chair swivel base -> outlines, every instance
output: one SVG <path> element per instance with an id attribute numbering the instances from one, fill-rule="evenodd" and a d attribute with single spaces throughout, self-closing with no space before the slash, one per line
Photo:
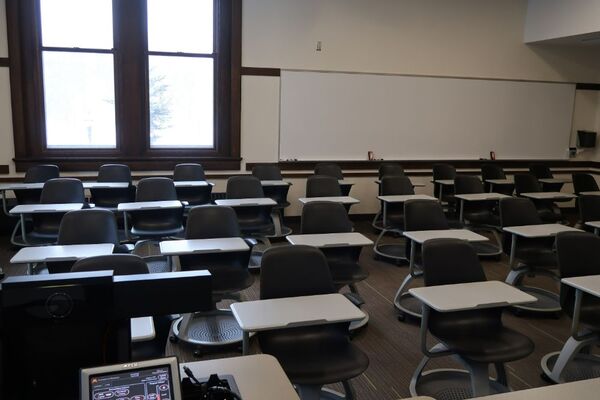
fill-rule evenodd
<path id="1" fill-rule="evenodd" d="M 215 310 L 207 312 L 202 312 L 186 314 L 174 322 L 172 330 L 177 339 L 186 343 L 199 346 L 224 346 L 242 343 L 243 337 L 243 332 L 239 326 L 230 310 Z"/>
<path id="2" fill-rule="evenodd" d="M 286 226 L 281 226 L 281 232 L 276 232 L 270 235 L 266 235 L 267 238 L 281 238 L 289 235 L 292 233 L 292 229 L 290 227 Z"/>
<path id="3" fill-rule="evenodd" d="M 404 292 L 398 297 L 394 301 L 394 305 L 398 312 L 398 317 L 400 320 L 404 320 L 406 316 L 409 316 L 416 319 L 421 319 L 422 315 L 422 303 L 408 292 Z"/>
<path id="4" fill-rule="evenodd" d="M 355 396 L 354 391 L 351 385 L 348 381 L 343 381 L 342 384 L 344 388 L 345 394 L 339 392 L 331 389 L 315 385 L 295 385 L 296 390 L 298 393 L 301 400 L 354 400 Z"/>
<path id="5" fill-rule="evenodd" d="M 600 356 L 588 354 L 578 354 L 573 357 L 565 367 L 560 375 L 560 378 L 553 374 L 554 367 L 561 352 L 554 352 L 546 355 L 542 358 L 541 362 L 544 378 L 545 378 L 555 383 L 564 383 L 597 378 L 600 378 Z"/>
<path id="6" fill-rule="evenodd" d="M 502 249 L 497 245 L 493 243 L 489 242 L 473 242 L 471 244 L 475 250 L 478 256 L 483 257 L 489 257 L 500 256 L 502 253 Z"/>
<path id="7" fill-rule="evenodd" d="M 397 264 L 403 264 L 408 262 L 408 258 L 406 254 L 406 248 L 404 244 L 384 244 L 375 246 L 373 250 L 377 258 Z"/>
<path id="8" fill-rule="evenodd" d="M 351 322 L 349 328 L 349 332 L 355 332 L 364 327 L 368 324 L 369 320 L 369 313 L 362 309 L 362 305 L 364 304 L 364 300 L 360 296 L 358 293 L 351 292 L 348 292 L 343 295 L 350 300 L 356 306 L 361 309 L 365 315 L 363 319 L 356 321 Z"/>
<path id="9" fill-rule="evenodd" d="M 371 224 L 372 228 L 377 232 L 383 230 L 383 223 L 382 216 L 381 212 L 378 212 L 374 217 Z"/>
<path id="10" fill-rule="evenodd" d="M 540 288 L 527 286 L 516 286 L 517 288 L 530 295 L 535 297 L 538 301 L 524 305 L 513 306 L 513 309 L 524 312 L 550 314 L 558 315 L 562 310 L 560 304 L 559 295 L 557 294 Z"/>
<path id="11" fill-rule="evenodd" d="M 416 382 L 411 381 L 410 388 L 411 396 L 429 396 L 439 400 L 459 400 L 473 398 L 471 383 L 471 376 L 466 370 L 452 369 L 437 369 L 427 371 L 422 373 Z M 510 390 L 500 383 L 490 378 L 489 382 L 491 394 L 495 394 L 507 392 Z"/>

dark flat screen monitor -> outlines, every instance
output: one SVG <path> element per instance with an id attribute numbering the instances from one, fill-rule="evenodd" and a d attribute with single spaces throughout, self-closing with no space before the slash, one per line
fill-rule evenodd
<path id="1" fill-rule="evenodd" d="M 128 361 L 130 353 L 130 327 L 129 318 L 115 317 L 113 309 L 113 277 L 110 271 L 92 272 L 13 277 L 5 279 L 1 286 L 1 344 L 2 364 L 1 399 L 26 399 L 77 398 L 80 368 Z"/>
<path id="2" fill-rule="evenodd" d="M 577 131 L 578 137 L 578 147 L 583 148 L 591 148 L 595 147 L 596 143 L 596 139 L 597 133 L 595 132 L 589 131 L 579 130 Z"/>

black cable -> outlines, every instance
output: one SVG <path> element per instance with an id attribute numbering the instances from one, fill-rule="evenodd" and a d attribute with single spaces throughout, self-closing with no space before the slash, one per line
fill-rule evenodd
<path id="1" fill-rule="evenodd" d="M 187 366 L 183 366 L 183 369 L 188 378 L 197 385 L 201 385 L 201 381 L 200 383 L 196 377 L 195 377 L 193 373 Z"/>

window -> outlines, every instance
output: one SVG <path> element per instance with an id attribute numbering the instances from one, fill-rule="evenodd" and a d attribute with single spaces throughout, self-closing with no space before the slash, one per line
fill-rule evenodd
<path id="1" fill-rule="evenodd" d="M 214 144 L 213 137 L 214 60 L 213 45 L 213 0 L 148 0 L 148 40 L 149 74 L 150 146 L 155 148 L 179 146 L 211 148 Z"/>
<path id="2" fill-rule="evenodd" d="M 112 7 L 112 0 L 83 1 L 79 0 L 40 0 L 42 35 L 42 46 L 41 50 L 43 77 L 46 148 L 116 148 L 116 140 Z"/>
<path id="3" fill-rule="evenodd" d="M 199 161 L 210 168 L 239 169 L 240 56 L 241 0 L 6 0 L 9 40 L 16 170 L 23 170 L 33 163 L 52 162 L 60 164 L 62 170 L 94 169 L 105 162 L 126 162 L 135 169 L 170 169 L 178 162 Z"/>

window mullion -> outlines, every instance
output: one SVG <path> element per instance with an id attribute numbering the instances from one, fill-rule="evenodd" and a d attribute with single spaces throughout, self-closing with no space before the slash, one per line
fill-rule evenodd
<path id="1" fill-rule="evenodd" d="M 126 157 L 143 157 L 148 147 L 146 137 L 147 126 L 146 95 L 146 4 L 146 0 L 115 0 L 114 3 L 115 67 L 116 101 L 118 146 L 121 154 Z"/>

